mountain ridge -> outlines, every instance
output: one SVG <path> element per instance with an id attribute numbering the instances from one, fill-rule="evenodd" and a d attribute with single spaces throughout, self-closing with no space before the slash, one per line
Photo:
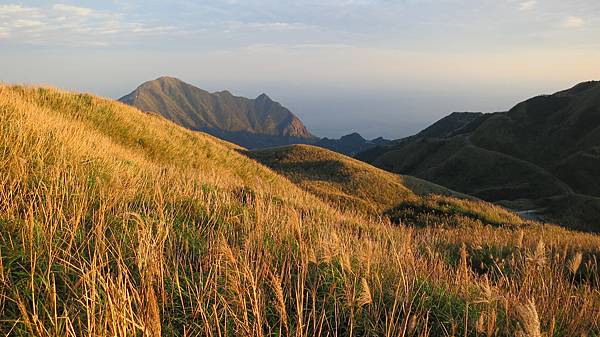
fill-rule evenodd
<path id="1" fill-rule="evenodd" d="M 600 164 L 600 82 L 585 82 L 551 95 L 540 95 L 517 104 L 507 112 L 470 115 L 452 114 L 442 119 L 420 133 L 358 154 L 357 158 L 393 172 L 414 175 L 458 191 L 503 204 L 519 210 L 538 209 L 552 221 L 557 221 L 574 227 L 600 230 L 600 225 L 596 219 L 600 186 L 600 173 L 597 169 Z M 567 212 L 549 214 L 544 210 L 548 204 L 556 204 L 556 200 L 561 200 L 580 210 L 575 217 Z M 584 204 L 588 204 L 589 214 L 585 214 Z"/>
<path id="2" fill-rule="evenodd" d="M 381 137 L 370 140 L 366 139 L 356 132 L 354 132 L 336 139 L 333 139 L 325 137 L 318 140 L 313 145 L 337 152 L 345 155 L 352 156 L 358 153 L 375 147 L 379 145 L 387 144 L 391 141 Z"/>

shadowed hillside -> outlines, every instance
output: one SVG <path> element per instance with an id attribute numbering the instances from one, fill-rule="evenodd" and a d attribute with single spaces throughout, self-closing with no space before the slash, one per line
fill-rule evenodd
<path id="1" fill-rule="evenodd" d="M 2 85 L 0 94 L 0 331 L 11 336 L 312 336 L 491 336 L 540 335 L 563 336 L 600 334 L 598 259 L 600 243 L 598 236 L 532 222 L 491 227 L 468 214 L 456 214 L 456 205 L 427 201 L 411 211 L 428 217 L 407 218 L 411 210 L 401 209 L 402 222 L 413 226 L 390 224 L 356 208 L 345 209 L 321 195 L 313 196 L 285 177 L 239 153 L 243 149 L 203 133 L 189 131 L 165 119 L 107 99 L 53 89 Z M 378 200 L 379 191 L 364 189 L 362 171 L 376 173 L 373 184 L 395 183 L 398 191 L 417 191 L 416 185 L 433 186 L 423 182 L 412 183 L 355 161 L 318 150 L 305 156 L 339 162 L 323 171 L 324 181 L 347 194 L 366 192 L 362 200 Z M 339 169 L 350 172 L 349 181 L 363 182 L 349 189 L 334 178 Z"/>
<path id="2" fill-rule="evenodd" d="M 453 114 L 415 136 L 357 154 L 358 158 L 390 171 L 417 176 L 450 188 L 517 209 L 539 214 L 552 221 L 557 221 L 569 226 L 590 230 L 600 230 L 600 169 L 600 111 L 600 82 L 590 82 L 580 84 L 571 89 L 547 96 L 536 97 L 519 104 L 509 111 L 490 114 Z"/>
<path id="3" fill-rule="evenodd" d="M 443 118 L 417 134 L 417 137 L 434 137 L 441 138 L 463 133 L 469 132 L 469 129 L 478 122 L 472 122 L 482 120 L 486 117 L 482 113 L 468 112 L 455 112 L 448 116 Z M 467 124 L 471 127 L 466 128 Z"/>
<path id="4" fill-rule="evenodd" d="M 299 119 L 283 106 L 273 101 L 265 93 L 254 99 L 250 99 L 234 96 L 228 91 L 212 93 L 203 90 L 171 77 L 162 77 L 155 80 L 144 83 L 131 93 L 121 98 L 120 101 L 138 108 L 143 111 L 156 112 L 168 119 L 182 126 L 192 130 L 203 131 L 248 148 L 265 147 L 284 144 L 309 142 L 316 139 L 308 131 Z"/>

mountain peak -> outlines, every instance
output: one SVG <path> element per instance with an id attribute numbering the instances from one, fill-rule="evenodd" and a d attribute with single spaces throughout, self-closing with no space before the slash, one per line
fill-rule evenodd
<path id="1" fill-rule="evenodd" d="M 156 90 L 156 88 L 160 88 L 179 87 L 183 85 L 188 85 L 188 84 L 174 77 L 168 76 L 162 76 L 153 80 L 149 80 L 145 82 L 138 86 L 137 90 Z"/>
<path id="2" fill-rule="evenodd" d="M 299 119 L 287 109 L 280 104 L 276 104 L 264 93 L 253 99 L 234 96 L 228 91 L 223 91 L 212 93 L 201 89 L 170 76 L 163 76 L 143 84 L 130 94 L 120 99 L 121 102 L 135 106 L 141 110 L 157 112 L 166 118 L 186 128 L 197 131 L 204 131 L 246 147 L 252 148 L 284 145 L 293 142 L 304 142 L 314 139 Z"/>
<path id="3" fill-rule="evenodd" d="M 183 81 L 177 78 L 169 76 L 161 76 L 154 80 L 148 82 L 150 82 L 175 83 L 184 83 Z"/>
<path id="4" fill-rule="evenodd" d="M 323 138 L 318 141 L 314 145 L 328 149 L 333 151 L 352 156 L 359 152 L 365 151 L 376 146 L 385 144 L 390 141 L 380 137 L 372 141 L 368 141 L 357 132 L 353 132 L 353 133 L 343 136 L 339 139 L 335 139 Z"/>
<path id="5" fill-rule="evenodd" d="M 232 97 L 234 95 L 228 90 L 223 90 L 216 92 L 213 94 L 217 95 L 228 96 Z"/>
<path id="6" fill-rule="evenodd" d="M 257 102 L 258 101 L 272 101 L 272 99 L 265 93 L 263 93 L 256 97 Z"/>
<path id="7" fill-rule="evenodd" d="M 350 141 L 350 140 L 354 141 L 358 141 L 362 142 L 366 141 L 366 139 L 356 132 L 354 132 L 352 133 L 341 137 L 341 140 Z"/>
<path id="8" fill-rule="evenodd" d="M 561 92 L 557 93 L 558 95 L 563 94 L 574 95 L 582 93 L 589 90 L 596 89 L 600 91 L 600 81 L 587 81 L 578 84 L 571 88 Z"/>

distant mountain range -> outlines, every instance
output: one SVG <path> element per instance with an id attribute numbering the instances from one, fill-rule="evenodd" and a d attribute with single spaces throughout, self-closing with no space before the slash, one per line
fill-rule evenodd
<path id="1" fill-rule="evenodd" d="M 394 141 L 359 153 L 357 158 L 389 171 L 416 176 L 464 193 L 520 210 L 525 214 L 536 215 L 578 228 L 600 230 L 600 82 L 585 82 L 567 90 L 550 95 L 539 96 L 518 104 L 511 111 L 486 114 L 478 113 L 453 113 L 414 136 Z"/>
<path id="2" fill-rule="evenodd" d="M 315 143 L 313 145 L 328 149 L 340 153 L 351 156 L 363 151 L 373 148 L 379 145 L 385 145 L 391 141 L 381 137 L 371 140 L 367 140 L 357 133 L 351 133 L 351 134 L 344 136 L 339 139 L 330 139 L 326 137 L 319 140 Z"/>
<path id="3" fill-rule="evenodd" d="M 353 155 L 390 141 L 382 138 L 367 140 L 355 132 L 337 139 L 319 138 L 311 134 L 299 118 L 279 103 L 272 100 L 265 93 L 254 99 L 235 96 L 227 91 L 211 93 L 172 77 L 165 76 L 142 84 L 131 93 L 118 100 L 146 112 L 154 112 L 188 129 L 206 132 L 220 138 L 250 149 L 296 144 L 311 144 L 348 155 Z"/>
<path id="4" fill-rule="evenodd" d="M 299 143 L 312 143 L 317 140 L 294 114 L 280 104 L 272 100 L 265 94 L 261 95 L 254 99 L 235 96 L 227 91 L 211 93 L 171 77 L 162 77 L 155 80 L 145 82 L 132 92 L 118 100 L 124 103 L 134 106 L 143 111 L 157 113 L 182 126 L 195 131 L 203 131 L 223 139 L 248 148 L 257 148 Z"/>

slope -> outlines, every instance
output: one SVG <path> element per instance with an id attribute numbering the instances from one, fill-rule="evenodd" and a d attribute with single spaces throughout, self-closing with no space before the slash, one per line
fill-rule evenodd
<path id="1" fill-rule="evenodd" d="M 426 214 L 434 213 L 439 217 L 447 219 L 457 215 L 460 219 L 455 224 L 467 218 L 494 225 L 511 224 L 523 224 L 521 219 L 501 208 L 472 198 L 418 178 L 393 174 L 337 153 L 311 145 L 295 145 L 279 148 L 249 151 L 248 155 L 287 177 L 294 183 L 331 204 L 332 203 L 345 210 L 351 210 L 374 215 L 388 215 L 396 222 L 417 225 L 428 223 Z"/>
<path id="2" fill-rule="evenodd" d="M 234 96 L 227 91 L 210 93 L 172 77 L 162 77 L 155 80 L 146 82 L 141 85 L 131 93 L 121 98 L 120 101 L 138 108 L 143 111 L 156 112 L 168 119 L 191 130 L 204 131 L 226 140 L 251 148 L 310 141 L 314 138 L 298 118 L 287 109 L 280 104 L 271 100 L 265 93 L 254 99 L 250 99 Z"/>
<path id="3" fill-rule="evenodd" d="M 519 104 L 507 112 L 484 114 L 461 115 L 453 114 L 417 135 L 358 154 L 357 158 L 389 171 L 414 175 L 453 189 L 524 211 L 534 210 L 548 220 L 559 222 L 565 225 L 588 230 L 599 230 L 600 202 L 598 195 L 600 180 L 600 172 L 597 168 L 600 163 L 600 82 L 589 82 L 580 84 L 571 89 L 547 96 L 536 97 Z M 555 207 L 562 202 L 565 207 Z"/>
<path id="4" fill-rule="evenodd" d="M 476 335 L 482 324 L 496 336 L 513 336 L 522 330 L 522 310 L 538 309 L 540 328 L 556 336 L 600 332 L 599 328 L 597 262 L 599 237 L 533 223 L 495 227 L 466 219 L 456 226 L 447 226 L 444 217 L 431 216 L 433 227 L 420 228 L 391 225 L 356 212 L 342 212 L 297 187 L 287 179 L 239 153 L 241 148 L 202 133 L 189 131 L 157 116 L 102 98 L 52 89 L 1 85 L 0 90 L 0 318 L 0 331 L 15 336 L 126 336 L 196 335 L 213 336 L 413 335 L 436 336 L 455 330 L 457 335 Z M 577 252 L 582 267 L 570 262 Z"/>

